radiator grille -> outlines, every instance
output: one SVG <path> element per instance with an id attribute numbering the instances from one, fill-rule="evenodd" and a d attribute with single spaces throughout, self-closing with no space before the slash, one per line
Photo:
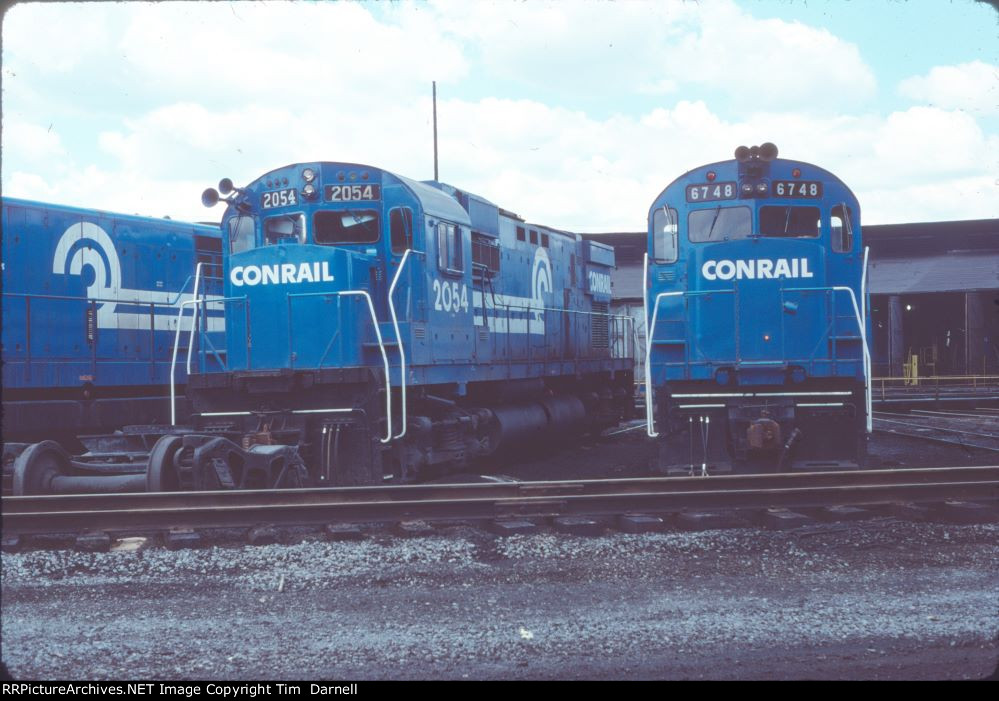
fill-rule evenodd
<path id="1" fill-rule="evenodd" d="M 591 347 L 604 349 L 609 347 L 609 322 L 608 313 L 609 307 L 608 303 L 598 303 L 594 302 L 592 308 L 593 313 L 591 328 Z"/>

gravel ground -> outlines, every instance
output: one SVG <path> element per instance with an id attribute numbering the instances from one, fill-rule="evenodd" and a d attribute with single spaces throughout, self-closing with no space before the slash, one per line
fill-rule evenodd
<path id="1" fill-rule="evenodd" d="M 437 526 L 432 537 L 397 539 L 376 530 L 363 542 L 330 543 L 307 530 L 281 532 L 282 544 L 258 547 L 242 546 L 242 531 L 213 531 L 202 549 L 171 552 L 150 541 L 141 549 L 98 554 L 73 552 L 70 541 L 48 540 L 43 549 L 2 556 L 2 659 L 15 677 L 25 679 L 378 679 L 461 678 L 957 679 L 980 678 L 995 672 L 999 651 L 999 526 L 904 522 L 883 518 L 847 524 L 817 524 L 779 533 L 756 529 L 575 538 L 549 532 L 503 539 L 467 525 Z M 483 466 L 481 470 L 525 480 L 647 476 L 654 448 L 640 428 Z M 871 442 L 872 467 L 994 464 L 997 455 L 876 433 Z"/>
<path id="2" fill-rule="evenodd" d="M 465 525 L 440 526 L 432 536 L 407 540 L 378 534 L 359 542 L 333 543 L 308 535 L 280 545 L 254 547 L 220 543 L 197 550 L 171 552 L 157 546 L 99 554 L 46 550 L 2 555 L 2 659 L 16 678 L 310 679 L 461 678 L 962 679 L 985 677 L 994 671 L 999 654 L 999 526 L 912 523 L 880 518 L 846 524 L 818 524 L 780 532 L 746 529 L 579 538 L 546 533 L 502 539 Z"/>

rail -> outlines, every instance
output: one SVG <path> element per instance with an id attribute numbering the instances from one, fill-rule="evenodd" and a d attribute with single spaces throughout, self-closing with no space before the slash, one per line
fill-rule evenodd
<path id="1" fill-rule="evenodd" d="M 2 497 L 3 530 L 8 535 L 72 532 L 82 530 L 120 531 L 183 527 L 218 527 L 249 526 L 259 523 L 284 524 L 381 521 L 407 519 L 478 519 L 511 516 L 606 515 L 638 511 L 649 513 L 711 508 L 759 509 L 777 507 L 799 508 L 851 504 L 881 504 L 899 501 L 940 502 L 951 499 L 999 500 L 999 466 L 758 475 L 442 485 L 417 485 L 279 490 Z"/>

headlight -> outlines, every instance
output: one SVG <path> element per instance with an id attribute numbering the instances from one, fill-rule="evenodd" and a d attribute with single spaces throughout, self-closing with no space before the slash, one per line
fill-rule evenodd
<path id="1" fill-rule="evenodd" d="M 303 170 L 302 175 L 303 179 L 308 183 L 311 183 L 315 178 L 315 172 L 312 168 L 307 168 Z"/>
<path id="2" fill-rule="evenodd" d="M 310 198 L 314 196 L 315 192 L 315 187 L 311 183 L 305 185 L 303 189 L 303 193 L 305 197 Z"/>

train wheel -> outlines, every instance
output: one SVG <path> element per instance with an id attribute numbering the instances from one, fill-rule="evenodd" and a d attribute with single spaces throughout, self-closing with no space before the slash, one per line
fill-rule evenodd
<path id="1" fill-rule="evenodd" d="M 70 473 L 70 457 L 62 447 L 54 441 L 45 441 L 31 445 L 20 454 L 14 462 L 12 486 L 13 496 L 43 495 L 51 493 L 50 486 L 52 478 Z"/>
<path id="2" fill-rule="evenodd" d="M 2 494 L 5 496 L 12 496 L 14 467 L 16 460 L 30 445 L 26 443 L 4 443 L 2 455 L 3 475 L 3 483 Z"/>
<path id="3" fill-rule="evenodd" d="M 175 461 L 176 456 L 182 447 L 182 437 L 173 435 L 164 435 L 154 445 L 149 457 L 146 476 L 146 490 L 150 492 L 168 492 L 180 490 L 180 480 Z"/>

